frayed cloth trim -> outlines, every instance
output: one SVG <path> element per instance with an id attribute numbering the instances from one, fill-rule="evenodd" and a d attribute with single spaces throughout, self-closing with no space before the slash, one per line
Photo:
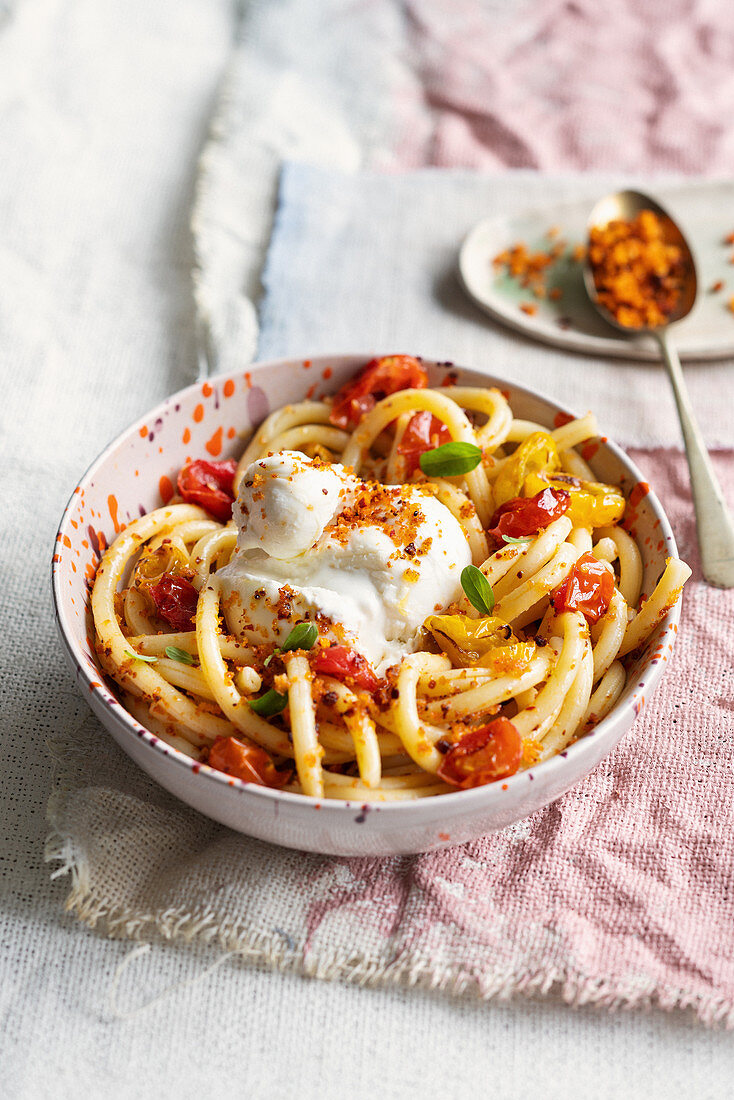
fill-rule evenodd
<path id="1" fill-rule="evenodd" d="M 61 863 L 51 877 L 71 876 L 71 888 L 64 909 L 87 926 L 113 938 L 137 941 L 156 939 L 163 942 L 214 946 L 245 963 L 323 981 L 341 981 L 367 988 L 402 986 L 484 1001 L 506 1001 L 519 996 L 535 998 L 557 995 L 570 1007 L 592 1006 L 615 1010 L 664 1009 L 690 1010 L 706 1027 L 734 1028 L 734 1003 L 725 997 L 693 995 L 681 989 L 639 986 L 631 988 L 622 983 L 555 968 L 493 974 L 477 968 L 472 971 L 437 965 L 430 959 L 408 952 L 390 962 L 361 953 L 336 952 L 315 957 L 301 950 L 290 948 L 280 935 L 260 932 L 229 923 L 218 923 L 213 911 L 196 916 L 178 908 L 153 914 L 111 906 L 93 894 L 85 863 L 71 841 L 54 827 L 45 844 L 45 861 Z M 57 794 L 49 802 L 49 817 L 53 825 L 59 805 Z"/>

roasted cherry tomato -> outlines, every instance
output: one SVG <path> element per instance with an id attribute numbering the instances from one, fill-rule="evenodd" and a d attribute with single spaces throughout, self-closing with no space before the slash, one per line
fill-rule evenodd
<path id="1" fill-rule="evenodd" d="M 505 536 L 512 538 L 523 538 L 534 534 L 547 527 L 566 512 L 570 508 L 571 498 L 569 492 L 548 487 L 534 496 L 525 498 L 519 497 L 509 500 L 497 509 L 491 519 L 487 533 L 501 545 Z"/>
<path id="2" fill-rule="evenodd" d="M 530 435 L 516 449 L 503 465 L 494 483 L 493 490 L 494 498 L 498 505 L 520 496 L 527 477 L 532 474 L 550 474 L 560 469 L 560 461 L 554 439 L 546 432 L 535 432 Z"/>
<path id="3" fill-rule="evenodd" d="M 422 410 L 414 415 L 409 422 L 398 447 L 398 452 L 405 457 L 406 475 L 410 477 L 420 464 L 420 456 L 427 451 L 451 441 L 451 435 L 449 430 L 443 422 L 426 410 Z"/>
<path id="4" fill-rule="evenodd" d="M 191 631 L 195 629 L 194 619 L 196 614 L 198 598 L 198 591 L 191 582 L 184 577 L 169 573 L 165 573 L 156 585 L 150 586 L 147 590 L 154 602 L 157 614 L 162 618 L 176 631 Z"/>
<path id="5" fill-rule="evenodd" d="M 212 768 L 245 781 L 269 787 L 282 787 L 289 779 L 288 773 L 279 772 L 266 751 L 259 747 L 231 736 L 218 738 L 209 749 L 208 763 Z"/>
<path id="6" fill-rule="evenodd" d="M 425 388 L 428 383 L 427 372 L 418 359 L 404 354 L 373 359 L 348 383 L 335 396 L 330 415 L 331 423 L 342 428 L 355 427 L 378 401 L 389 395 L 404 389 Z"/>
<path id="7" fill-rule="evenodd" d="M 450 747 L 438 769 L 438 776 L 455 787 L 467 789 L 487 784 L 513 775 L 518 769 L 521 761 L 523 748 L 521 736 L 514 724 L 506 717 L 498 717 L 478 729 L 468 733 Z"/>
<path id="8" fill-rule="evenodd" d="M 567 578 L 553 591 L 550 598 L 556 612 L 578 610 L 584 615 L 589 623 L 596 623 L 607 611 L 614 591 L 614 578 L 609 569 L 589 551 L 580 556 Z"/>
<path id="9" fill-rule="evenodd" d="M 379 685 L 379 680 L 367 661 L 361 654 L 345 646 L 334 645 L 328 648 L 321 648 L 316 652 L 312 665 L 313 669 L 316 673 L 332 677 L 351 686 L 363 688 L 370 692 L 374 692 Z"/>
<path id="10" fill-rule="evenodd" d="M 225 523 L 231 518 L 234 496 L 233 483 L 238 463 L 231 459 L 219 462 L 212 462 L 205 460 L 196 460 L 182 468 L 178 476 L 177 485 L 180 495 L 186 502 L 195 504 L 205 509 L 219 521 Z"/>
<path id="11" fill-rule="evenodd" d="M 523 491 L 527 494 L 536 493 L 545 486 L 569 491 L 571 501 L 568 514 L 574 525 L 592 528 L 613 525 L 621 519 L 625 508 L 625 499 L 617 487 L 601 483 L 585 481 L 564 474 L 538 475 L 531 473 L 526 480 Z"/>

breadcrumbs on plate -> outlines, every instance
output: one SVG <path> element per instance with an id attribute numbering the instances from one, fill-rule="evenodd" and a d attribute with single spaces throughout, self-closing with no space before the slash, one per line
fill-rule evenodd
<path id="1" fill-rule="evenodd" d="M 493 261 L 494 266 L 498 268 L 504 267 L 509 275 L 519 281 L 522 286 L 530 289 L 543 285 L 545 271 L 559 256 L 563 252 L 563 243 L 555 244 L 546 251 L 529 252 L 524 242 L 520 242 L 498 254 Z"/>
<path id="2" fill-rule="evenodd" d="M 519 306 L 520 310 L 526 314 L 531 316 L 536 314 L 538 311 L 538 307 L 535 303 L 523 302 Z"/>
<path id="3" fill-rule="evenodd" d="M 718 280 L 712 284 L 709 289 L 709 293 L 718 293 L 723 289 L 725 284 L 723 280 Z"/>
<path id="4" fill-rule="evenodd" d="M 682 248 L 665 240 L 663 221 L 652 210 L 642 210 L 633 220 L 614 219 L 606 225 L 592 228 L 590 233 L 589 256 L 599 303 L 604 306 L 620 325 L 631 328 L 657 327 L 665 323 L 674 311 L 680 296 L 684 271 Z"/>
<path id="5" fill-rule="evenodd" d="M 734 312 L 734 296 L 733 296 L 729 298 L 728 303 L 728 308 L 733 314 Z"/>

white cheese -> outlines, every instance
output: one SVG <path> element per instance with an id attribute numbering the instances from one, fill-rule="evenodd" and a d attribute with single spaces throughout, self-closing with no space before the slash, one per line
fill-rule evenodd
<path id="1" fill-rule="evenodd" d="M 423 620 L 461 595 L 460 574 L 472 558 L 461 526 L 446 508 L 421 486 L 386 487 L 363 482 L 339 465 L 318 464 L 295 452 L 282 452 L 251 464 L 243 477 L 233 515 L 239 528 L 237 549 L 229 565 L 218 573 L 228 628 L 250 643 L 281 643 L 297 620 L 317 619 L 322 633 L 356 648 L 380 674 L 418 646 Z"/>

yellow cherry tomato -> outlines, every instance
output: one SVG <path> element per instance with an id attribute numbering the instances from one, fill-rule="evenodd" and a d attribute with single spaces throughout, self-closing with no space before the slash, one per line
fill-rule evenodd
<path id="1" fill-rule="evenodd" d="M 553 474 L 546 476 L 531 474 L 526 478 L 523 488 L 523 496 L 532 496 L 548 487 L 569 491 L 571 499 L 570 506 L 566 514 L 576 527 L 596 528 L 615 524 L 622 518 L 625 507 L 625 500 L 618 488 L 602 483 L 585 481 L 562 474 Z"/>
<path id="2" fill-rule="evenodd" d="M 533 641 L 520 642 L 505 621 L 495 616 L 472 619 L 464 615 L 437 615 L 428 617 L 423 626 L 433 637 L 443 652 L 447 653 L 455 664 L 463 667 L 478 666 L 489 668 L 497 675 L 518 674 L 526 668 L 535 654 L 536 647 Z"/>
<path id="3" fill-rule="evenodd" d="M 519 496 L 528 478 L 533 475 L 551 475 L 560 469 L 560 462 L 555 442 L 549 434 L 544 432 L 535 432 L 528 437 L 505 462 L 493 485 L 495 508 Z"/>

